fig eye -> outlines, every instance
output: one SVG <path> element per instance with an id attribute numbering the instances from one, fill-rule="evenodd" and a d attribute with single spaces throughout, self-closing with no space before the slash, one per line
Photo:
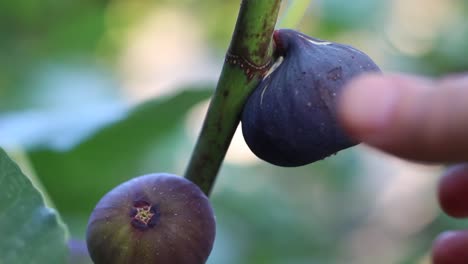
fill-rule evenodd
<path id="1" fill-rule="evenodd" d="M 142 230 L 142 231 L 155 226 L 160 216 L 159 210 L 156 206 L 152 205 L 148 202 L 141 200 L 134 202 L 133 207 L 130 213 L 132 227 L 136 228 Z"/>
<path id="2" fill-rule="evenodd" d="M 198 187 L 187 179 L 175 175 L 159 173 L 137 177 L 116 187 L 108 193 L 98 202 L 89 220 L 87 234 L 87 244 L 90 255 L 95 264 L 122 263 L 163 263 L 186 264 L 201 264 L 205 263 L 212 249 L 215 236 L 215 220 L 213 210 L 208 199 Z"/>

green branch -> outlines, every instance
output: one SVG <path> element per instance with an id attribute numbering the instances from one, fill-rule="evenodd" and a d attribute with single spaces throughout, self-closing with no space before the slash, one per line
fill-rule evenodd
<path id="1" fill-rule="evenodd" d="M 276 22 L 281 0 L 243 0 L 232 39 L 215 93 L 211 102 L 199 137 L 186 172 L 184 176 L 196 184 L 209 196 L 218 172 L 239 122 L 239 117 L 247 97 L 256 86 L 269 67 L 272 59 L 272 35 Z"/>

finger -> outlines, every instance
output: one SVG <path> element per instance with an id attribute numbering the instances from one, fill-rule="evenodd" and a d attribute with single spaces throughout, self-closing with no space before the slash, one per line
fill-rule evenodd
<path id="1" fill-rule="evenodd" d="M 356 139 L 364 142 L 388 152 L 405 158 L 422 161 L 451 162 L 459 162 L 468 160 L 468 74 L 463 77 L 456 76 L 437 81 L 401 75 L 369 75 L 360 77 L 349 84 L 343 91 L 338 103 L 338 115 L 345 129 Z"/>
<path id="2" fill-rule="evenodd" d="M 441 234 L 435 241 L 433 247 L 432 254 L 433 264 L 464 264 L 468 263 L 468 231 L 459 231 L 455 232 L 452 231 Z"/>
<path id="3" fill-rule="evenodd" d="M 461 164 L 449 168 L 441 179 L 438 192 L 439 194 L 439 201 L 442 208 L 446 213 L 454 217 L 468 217 L 468 164 Z"/>

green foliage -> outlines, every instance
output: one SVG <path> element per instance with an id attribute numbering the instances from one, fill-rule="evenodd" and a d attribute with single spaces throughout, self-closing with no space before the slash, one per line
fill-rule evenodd
<path id="1" fill-rule="evenodd" d="M 66 229 L 60 223 L 56 213 L 53 209 L 46 207 L 44 200 L 39 190 L 36 189 L 28 178 L 22 173 L 20 169 L 7 155 L 3 149 L 0 149 L 0 232 L 2 236 L 0 243 L 0 263 L 23 264 L 23 263 L 40 264 L 44 263 L 61 264 L 65 262 L 67 251 L 65 240 Z"/>
<path id="2" fill-rule="evenodd" d="M 0 111 L 22 108 L 27 106 L 23 100 L 31 88 L 27 86 L 31 76 L 36 73 L 38 68 L 42 67 L 44 62 L 54 60 L 63 60 L 67 58 L 81 59 L 87 55 L 94 53 L 100 39 L 104 33 L 105 25 L 104 7 L 105 1 L 82 1 L 78 2 L 68 1 L 40 1 L 28 0 L 19 2 L 11 1 L 1 1 L 0 6 L 0 56 L 1 60 L 0 67 Z"/>
<path id="3" fill-rule="evenodd" d="M 323 23 L 323 28 L 328 31 L 333 33 L 348 32 L 353 30 L 366 28 L 367 29 L 376 29 L 375 24 L 381 24 L 380 19 L 382 19 L 383 9 L 385 5 L 385 1 L 381 0 L 356 0 L 352 1 L 344 0 L 327 0 L 320 2 L 320 11 L 321 23 Z"/>
<path id="4" fill-rule="evenodd" d="M 209 97 L 212 91 L 205 89 L 190 89 L 170 98 L 157 99 L 141 105 L 130 111 L 123 119 L 102 127 L 100 131 L 91 136 L 69 151 L 59 151 L 48 149 L 33 151 L 29 155 L 43 183 L 60 211 L 66 214 L 75 213 L 87 215 L 91 212 L 98 200 L 115 186 L 133 177 L 157 171 L 172 171 L 181 158 L 176 150 L 184 141 L 178 139 L 183 136 L 181 124 L 185 117 L 187 111 L 195 104 Z M 189 156 L 188 152 L 182 155 Z"/>
<path id="5" fill-rule="evenodd" d="M 412 70 L 418 72 L 429 75 L 438 76 L 446 74 L 463 72 L 468 69 L 468 50 L 467 46 L 468 40 L 468 21 L 455 21 L 447 26 L 438 37 L 435 42 L 434 48 L 429 50 L 417 57 L 410 57 L 406 56 L 400 58 L 401 62 L 405 62 L 410 65 L 413 65 Z"/>

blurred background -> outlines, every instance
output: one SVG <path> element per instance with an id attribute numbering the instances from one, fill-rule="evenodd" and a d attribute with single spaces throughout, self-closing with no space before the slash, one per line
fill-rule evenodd
<path id="1" fill-rule="evenodd" d="M 165 171 L 180 175 L 184 172 L 220 71 L 236 20 L 240 1 L 91 0 L 75 1 L 0 1 L 0 146 L 8 151 L 43 190 L 50 204 L 60 212 L 74 239 L 84 238 L 87 219 L 96 202 L 107 192 L 118 184 L 137 175 Z M 337 155 L 311 165 L 293 169 L 276 167 L 261 161 L 251 154 L 238 130 L 218 177 L 212 198 L 217 218 L 217 238 L 208 263 L 237 264 L 269 263 L 274 264 L 355 264 L 428 264 L 431 241 L 442 230 L 466 227 L 466 222 L 453 220 L 441 213 L 436 201 L 436 186 L 442 167 L 410 163 L 362 146 L 343 151 Z M 308 2 L 295 28 L 311 36 L 352 45 L 366 52 L 387 72 L 398 71 L 436 76 L 468 69 L 468 0 L 317 0 Z M 298 1 L 284 1 L 279 20 L 286 15 Z M 77 258 L 75 263 L 90 263 L 86 258 Z"/>

